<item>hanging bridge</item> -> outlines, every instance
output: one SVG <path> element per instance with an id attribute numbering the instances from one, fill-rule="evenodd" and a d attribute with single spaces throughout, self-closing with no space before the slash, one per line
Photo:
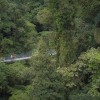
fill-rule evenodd
<path id="1" fill-rule="evenodd" d="M 11 54 L 11 55 L 6 57 L 2 57 L 0 58 L 0 62 L 6 62 L 6 63 L 18 61 L 26 60 L 31 58 L 32 56 L 31 55 L 33 54 L 29 53 L 26 53 L 22 54 Z"/>
<path id="2" fill-rule="evenodd" d="M 29 53 L 16 54 L 12 54 L 6 57 L 2 57 L 0 58 L 0 62 L 11 63 L 9 62 L 21 61 L 31 59 L 32 55 L 32 53 L 28 52 Z M 53 49 L 49 50 L 47 52 L 48 55 L 56 55 L 56 51 Z M 34 52 L 34 56 L 38 54 L 38 52 Z"/>

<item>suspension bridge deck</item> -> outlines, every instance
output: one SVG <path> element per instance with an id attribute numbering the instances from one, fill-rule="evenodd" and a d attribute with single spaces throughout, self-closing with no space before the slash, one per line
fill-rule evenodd
<path id="1" fill-rule="evenodd" d="M 19 61 L 31 59 L 32 55 L 32 53 L 28 52 L 30 53 L 17 54 L 11 55 L 7 57 L 4 57 L 0 58 L 0 62 L 10 63 L 11 62 Z M 52 49 L 50 50 L 48 50 L 47 53 L 49 55 L 56 55 L 56 51 Z M 38 53 L 39 52 L 34 52 L 34 56 L 36 56 Z"/>

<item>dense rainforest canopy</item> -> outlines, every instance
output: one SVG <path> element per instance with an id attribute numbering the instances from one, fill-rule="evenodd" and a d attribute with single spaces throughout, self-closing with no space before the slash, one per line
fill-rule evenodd
<path id="1" fill-rule="evenodd" d="M 0 100 L 100 100 L 100 0 L 0 0 L 0 58 L 14 54 L 19 54 L 23 53 L 32 52 L 32 58 L 28 60 L 9 63 L 0 62 Z M 54 51 L 55 53 L 47 54 Z"/>

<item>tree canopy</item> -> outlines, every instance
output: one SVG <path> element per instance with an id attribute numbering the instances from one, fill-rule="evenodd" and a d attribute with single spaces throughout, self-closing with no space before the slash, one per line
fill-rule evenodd
<path id="1" fill-rule="evenodd" d="M 0 100 L 100 100 L 100 0 L 0 0 L 0 95 Z M 5 63 L 1 62 L 1 59 L 5 59 L 13 54 L 17 55 L 18 54 L 23 54 L 31 52 L 31 59 L 23 61 L 18 61 L 9 63 Z"/>

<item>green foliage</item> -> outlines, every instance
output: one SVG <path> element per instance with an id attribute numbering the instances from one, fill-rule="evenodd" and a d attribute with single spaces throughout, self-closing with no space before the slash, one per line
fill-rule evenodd
<path id="1" fill-rule="evenodd" d="M 50 11 L 46 8 L 45 8 L 41 10 L 40 10 L 37 15 L 37 19 L 41 24 L 48 25 L 53 23 L 51 23 L 52 21 L 52 15 Z"/>
<path id="2" fill-rule="evenodd" d="M 100 98 L 100 96 L 93 97 L 89 94 L 81 93 L 77 93 L 79 94 L 75 94 L 70 96 L 70 100 L 99 100 Z"/>
<path id="3" fill-rule="evenodd" d="M 14 1 L 10 1 L 6 0 L 4 1 L 0 1 L 1 2 L 0 5 L 1 3 L 0 7 L 3 9 L 0 9 L 1 13 L 0 14 L 0 32 L 2 35 L 0 44 L 1 48 L 1 52 L 4 52 L 2 53 L 7 54 L 13 52 L 18 53 L 26 51 L 30 51 L 35 45 L 36 41 L 36 33 L 37 33 L 35 29 L 35 25 L 28 19 L 31 18 L 27 16 L 28 12 L 28 9 L 25 4 L 21 4 L 23 5 L 21 6 Z M 11 47 L 11 51 L 9 50 Z"/>
<path id="4" fill-rule="evenodd" d="M 6 71 L 8 79 L 9 83 L 9 84 L 13 85 L 18 84 L 22 84 L 25 80 L 25 76 L 26 78 L 25 74 L 28 69 L 28 68 L 23 65 L 24 64 L 18 63 L 13 63 L 15 64 L 11 64 L 7 66 L 7 73 Z"/>
<path id="5" fill-rule="evenodd" d="M 5 73 L 6 71 L 6 65 L 2 63 L 0 63 L 0 93 L 2 90 L 3 89 L 6 87 L 7 83 L 7 77 Z"/>
<path id="6" fill-rule="evenodd" d="M 23 88 L 24 90 L 24 85 L 29 85 L 27 84 L 31 83 L 31 79 L 32 76 L 31 69 L 26 67 L 22 64 L 21 63 L 17 63 L 6 65 L 2 63 L 0 63 L 0 96 L 3 96 L 3 94 L 12 95 L 11 98 L 11 100 L 15 100 L 19 98 L 24 98 L 26 97 L 24 96 L 25 94 L 29 95 L 26 93 L 24 93 Z M 18 95 L 20 94 L 22 93 L 22 95 Z M 28 96 L 26 99 L 27 100 Z M 31 73 L 31 77 L 30 76 Z M 19 99 L 21 100 L 23 99 Z"/>
<path id="7" fill-rule="evenodd" d="M 25 63 L 19 62 L 8 64 L 0 63 L 0 100 L 34 100 L 86 100 L 99 100 L 100 98 L 100 47 L 100 37 L 99 33 L 100 29 L 100 0 L 0 0 L 0 57 L 14 53 L 14 54 L 28 52 L 33 50 L 37 51 L 32 55 L 32 59 L 29 62 L 25 60 Z M 49 53 L 56 50 L 56 55 L 52 56 L 53 55 Z"/>
<path id="8" fill-rule="evenodd" d="M 35 77 L 34 76 L 32 87 L 33 87 L 32 96 L 33 94 L 33 99 L 36 100 L 46 100 L 50 99 L 51 100 L 64 99 L 64 86 L 62 81 L 61 76 L 60 74 L 56 72 L 56 68 L 54 64 L 50 60 L 47 56 L 47 54 L 43 51 L 46 51 L 46 46 L 45 48 L 46 44 L 43 41 L 42 39 L 39 45 L 39 52 L 38 57 L 37 55 L 34 59 L 33 57 L 32 64 L 33 68 Z"/>
<path id="9" fill-rule="evenodd" d="M 78 91 L 74 91 L 73 93 L 70 93 L 71 97 L 70 95 L 71 100 L 81 100 L 79 99 L 85 100 L 85 98 L 89 96 L 90 100 L 93 100 L 91 99 L 95 100 L 95 98 L 99 98 L 96 100 L 100 99 L 100 95 L 99 91 L 100 87 L 99 88 L 100 76 L 99 78 L 100 74 L 100 70 L 99 72 L 100 68 L 99 69 L 100 65 L 100 50 L 98 49 L 91 48 L 93 49 L 89 50 L 81 55 L 79 58 L 79 59 L 76 63 L 71 65 L 71 66 L 64 68 L 58 68 L 58 70 L 57 71 L 63 75 L 63 79 L 66 85 L 66 87 L 69 91 L 68 92 L 71 90 L 73 90 L 78 89 L 79 91 L 85 90 L 85 94 L 84 91 L 81 93 L 83 94 L 78 93 Z"/>
<path id="10" fill-rule="evenodd" d="M 11 97 L 10 96 L 9 100 L 30 100 L 29 96 L 28 96 L 27 92 L 20 90 L 16 90 L 14 91 L 13 92 L 13 93 Z"/>

